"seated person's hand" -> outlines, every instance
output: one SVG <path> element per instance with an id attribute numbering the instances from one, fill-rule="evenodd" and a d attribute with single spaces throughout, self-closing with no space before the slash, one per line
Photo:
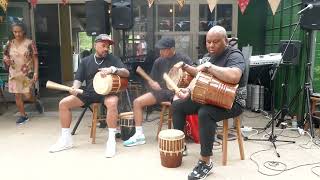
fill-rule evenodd
<path id="1" fill-rule="evenodd" d="M 101 72 L 101 77 L 103 78 L 110 74 L 113 74 L 111 73 L 115 72 L 116 68 L 113 66 L 109 66 L 111 67 L 101 68 L 97 69 Z"/>
<path id="2" fill-rule="evenodd" d="M 72 87 L 71 86 L 72 89 L 68 92 L 72 95 L 77 96 L 78 92 L 77 93 L 76 88 Z"/>
<path id="3" fill-rule="evenodd" d="M 150 81 L 152 82 L 149 82 L 150 87 L 154 90 L 161 90 L 161 88 L 158 82 L 154 81 Z"/>
<path id="4" fill-rule="evenodd" d="M 178 69 L 182 67 L 184 64 L 184 63 L 185 62 L 181 61 L 177 63 L 172 67 L 177 68 L 178 68 Z"/>
<path id="5" fill-rule="evenodd" d="M 188 98 L 191 94 L 190 89 L 188 88 L 183 88 L 181 89 L 180 90 L 176 95 L 181 99 L 185 99 Z"/>

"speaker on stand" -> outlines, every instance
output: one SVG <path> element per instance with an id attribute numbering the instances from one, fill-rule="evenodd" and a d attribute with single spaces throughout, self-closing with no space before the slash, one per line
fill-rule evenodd
<path id="1" fill-rule="evenodd" d="M 123 52 L 123 61 L 126 57 L 126 42 L 125 44 L 126 39 L 125 34 L 125 30 L 128 30 L 132 28 L 133 26 L 133 5 L 132 0 L 112 0 L 112 8 L 111 12 L 112 16 L 112 27 L 118 30 L 122 30 Z"/>
<path id="2" fill-rule="evenodd" d="M 110 29 L 109 12 L 108 14 L 109 7 L 107 2 L 103 0 L 93 0 L 89 1 L 85 1 L 86 17 L 86 32 L 88 36 L 96 36 L 100 34 L 110 34 Z"/>
<path id="3" fill-rule="evenodd" d="M 313 7 L 307 10 L 302 13 L 301 22 L 301 26 L 303 29 L 310 30 L 319 30 L 320 28 L 320 0 L 303 0 L 302 3 L 302 8 L 304 8 L 311 4 L 312 6 Z"/>

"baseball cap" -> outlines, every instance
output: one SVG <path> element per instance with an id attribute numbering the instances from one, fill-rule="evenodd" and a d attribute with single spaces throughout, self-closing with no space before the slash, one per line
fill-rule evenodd
<path id="1" fill-rule="evenodd" d="M 109 35 L 105 34 L 101 34 L 97 36 L 96 35 L 95 42 L 108 41 L 110 45 L 114 44 L 114 42 Z"/>
<path id="2" fill-rule="evenodd" d="M 158 42 L 156 45 L 157 48 L 160 49 L 168 49 L 174 47 L 175 47 L 175 40 L 173 38 L 169 37 L 162 37 Z"/>

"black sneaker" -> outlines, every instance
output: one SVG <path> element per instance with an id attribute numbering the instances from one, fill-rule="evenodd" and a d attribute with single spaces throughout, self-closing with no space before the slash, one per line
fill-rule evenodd
<path id="1" fill-rule="evenodd" d="M 193 170 L 188 176 L 188 180 L 194 180 L 205 179 L 210 173 L 213 167 L 213 165 L 212 160 L 208 166 L 205 161 L 199 160 L 196 166 Z"/>
<path id="2" fill-rule="evenodd" d="M 44 108 L 42 102 L 41 101 L 37 99 L 35 103 L 35 106 L 38 112 L 41 114 L 44 112 Z"/>
<path id="3" fill-rule="evenodd" d="M 22 124 L 28 121 L 29 120 L 28 116 L 21 116 L 17 119 L 16 123 L 18 124 Z"/>

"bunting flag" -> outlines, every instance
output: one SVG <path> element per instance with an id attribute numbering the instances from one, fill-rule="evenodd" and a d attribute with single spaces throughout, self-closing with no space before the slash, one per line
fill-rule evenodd
<path id="1" fill-rule="evenodd" d="M 148 1 L 148 5 L 150 9 L 151 7 L 154 2 L 154 0 L 146 0 Z"/>
<path id="2" fill-rule="evenodd" d="M 68 0 L 62 0 L 63 5 L 66 5 L 68 2 Z"/>
<path id="3" fill-rule="evenodd" d="M 0 13 L 0 15 L 3 14 L 5 14 L 7 10 L 8 2 L 8 0 L 0 0 L 0 8 L 1 6 L 0 12 L 4 12 L 2 13 Z"/>
<path id="4" fill-rule="evenodd" d="M 251 0 L 237 0 L 238 4 L 239 7 L 242 13 L 243 15 L 244 13 L 244 12 L 246 9 L 250 1 Z"/>
<path id="5" fill-rule="evenodd" d="M 269 3 L 273 14 L 274 16 L 279 5 L 281 0 L 268 0 Z"/>
<path id="6" fill-rule="evenodd" d="M 212 12 L 214 9 L 216 5 L 218 0 L 207 0 L 209 7 L 210 11 Z"/>
<path id="7" fill-rule="evenodd" d="M 178 3 L 181 9 L 184 5 L 185 1 L 186 0 L 177 0 Z"/>
<path id="8" fill-rule="evenodd" d="M 39 0 L 28 0 L 32 7 L 35 8 L 38 1 Z"/>

